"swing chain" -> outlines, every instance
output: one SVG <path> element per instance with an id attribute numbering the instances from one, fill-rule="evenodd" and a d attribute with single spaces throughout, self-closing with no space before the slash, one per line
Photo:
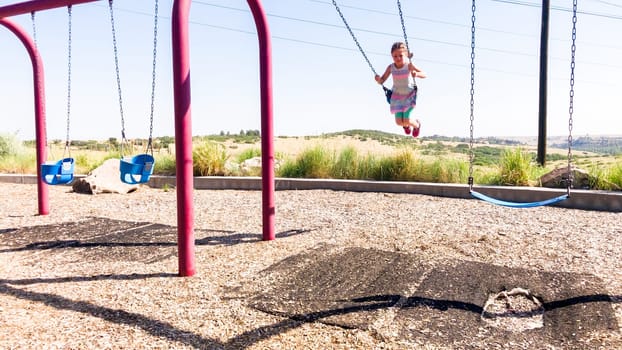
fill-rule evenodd
<path id="1" fill-rule="evenodd" d="M 158 0 L 155 0 L 154 21 L 154 27 L 153 34 L 154 32 L 153 45 L 153 51 L 152 74 L 152 81 L 150 115 L 150 122 L 149 137 L 147 146 L 147 150 L 153 155 L 152 139 L 153 128 L 154 110 L 155 99 L 156 77 L 156 69 L 157 47 L 158 19 Z"/>
<path id="2" fill-rule="evenodd" d="M 473 176 L 474 150 L 474 98 L 475 88 L 474 90 L 475 82 L 475 22 L 476 18 L 475 15 L 476 9 L 475 0 L 472 0 L 471 32 L 471 63 L 470 70 L 471 68 L 470 95 L 470 132 L 469 155 L 469 176 L 468 180 L 469 188 L 471 191 L 474 183 Z"/>
<path id="3" fill-rule="evenodd" d="M 367 63 L 369 67 L 375 75 L 378 75 L 361 46 L 351 28 L 347 22 L 344 16 L 335 0 L 331 0 L 346 27 L 353 39 L 359 50 L 363 56 Z"/>
<path id="4" fill-rule="evenodd" d="M 117 85 L 118 89 L 120 115 L 121 117 L 121 128 L 122 126 L 121 134 L 122 138 L 120 144 L 120 154 L 123 158 L 123 149 L 124 145 L 127 141 L 125 133 L 125 126 L 123 110 L 123 105 L 119 65 L 117 44 L 116 37 L 116 33 L 114 21 L 113 8 L 113 0 L 108 0 L 109 5 L 110 17 L 111 21 L 112 33 L 113 46 Z"/>
<path id="5" fill-rule="evenodd" d="M 571 60 L 570 87 L 569 98 L 570 96 L 569 109 L 569 121 L 568 128 L 569 132 L 568 139 L 568 160 L 567 189 L 568 195 L 573 182 L 572 163 L 572 145 L 573 139 L 572 135 L 573 125 L 574 99 L 574 84 L 575 82 L 574 77 L 575 63 L 576 41 L 576 33 L 577 11 L 577 0 L 573 0 L 573 15 L 572 20 L 573 24 L 572 31 Z"/>
<path id="6" fill-rule="evenodd" d="M 35 13 L 33 10 L 31 13 L 31 18 L 33 35 L 33 39 L 35 47 L 35 48 L 38 47 L 37 40 L 37 34 L 35 20 Z"/>
<path id="7" fill-rule="evenodd" d="M 69 157 L 71 156 L 70 149 L 70 126 L 71 104 L 71 76 L 72 44 L 72 6 L 70 5 L 67 7 L 68 11 L 68 47 L 67 86 L 67 115 L 66 132 L 66 136 L 65 149 L 63 153 L 63 158 L 65 158 L 65 152 L 67 152 Z"/>
<path id="8" fill-rule="evenodd" d="M 397 3 L 399 15 L 403 32 L 404 39 L 407 51 L 410 58 L 410 54 L 411 54 L 406 31 L 404 19 L 402 9 L 400 0 L 397 0 Z"/>

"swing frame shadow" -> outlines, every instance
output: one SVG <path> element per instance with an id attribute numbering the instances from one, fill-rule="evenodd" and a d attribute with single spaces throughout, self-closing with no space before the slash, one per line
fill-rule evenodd
<path id="1" fill-rule="evenodd" d="M 294 314 L 256 309 L 263 312 L 284 318 L 282 321 L 259 327 L 236 336 L 224 342 L 202 336 L 194 332 L 180 329 L 169 323 L 140 314 L 118 309 L 114 309 L 84 301 L 71 300 L 59 295 L 26 290 L 16 287 L 37 284 L 69 283 L 76 282 L 80 283 L 107 280 L 141 280 L 153 278 L 170 278 L 178 275 L 167 273 L 149 273 L 145 274 L 109 274 L 99 275 L 9 280 L 0 280 L 0 295 L 6 295 L 19 299 L 37 302 L 56 309 L 76 312 L 102 319 L 112 323 L 137 327 L 150 334 L 197 348 L 208 346 L 225 347 L 243 344 L 255 344 L 264 340 L 310 323 L 321 322 L 328 317 L 355 313 L 393 308 L 400 299 L 406 300 L 401 309 L 427 308 L 443 312 L 452 309 L 479 314 L 484 310 L 481 305 L 455 300 L 447 300 L 412 296 L 406 297 L 399 295 L 372 295 L 348 300 L 352 302 L 365 304 Z M 548 311 L 573 305 L 599 302 L 622 303 L 622 295 L 594 294 L 547 302 L 542 305 Z M 323 321 L 348 330 L 354 328 Z"/>

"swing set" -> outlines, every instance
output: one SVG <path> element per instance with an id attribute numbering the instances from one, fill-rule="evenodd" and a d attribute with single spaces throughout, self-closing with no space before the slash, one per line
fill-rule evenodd
<path id="1" fill-rule="evenodd" d="M 148 182 L 153 172 L 155 161 L 153 154 L 152 139 L 155 98 L 156 76 L 157 46 L 158 20 L 158 0 L 155 0 L 154 18 L 153 41 L 152 75 L 151 88 L 150 118 L 149 135 L 145 153 L 132 156 L 124 156 L 124 145 L 129 145 L 125 132 L 125 122 L 123 110 L 123 103 L 118 51 L 114 18 L 113 5 L 113 0 L 108 0 L 112 33 L 115 67 L 119 101 L 119 106 L 121 121 L 121 133 L 122 137 L 120 151 L 121 155 L 120 164 L 120 178 L 122 182 L 129 184 L 140 184 Z"/>
<path id="2" fill-rule="evenodd" d="M 473 176 L 474 160 L 474 110 L 475 80 L 475 27 L 476 1 L 472 0 L 471 29 L 471 66 L 470 111 L 470 131 L 469 154 L 469 175 L 468 180 L 469 192 L 471 196 L 489 203 L 506 207 L 521 208 L 526 208 L 549 205 L 557 203 L 569 198 L 572 185 L 572 139 L 573 117 L 574 81 L 575 55 L 576 43 L 577 0 L 573 0 L 573 15 L 572 20 L 573 24 L 572 33 L 571 62 L 570 85 L 570 99 L 568 129 L 569 129 L 568 142 L 568 158 L 567 173 L 564 178 L 566 186 L 566 194 L 545 200 L 532 202 L 514 202 L 497 199 L 474 190 L 474 180 Z M 345 18 L 336 0 L 332 0 L 333 5 L 343 22 L 363 57 L 374 74 L 377 75 L 376 71 L 371 63 L 351 28 Z M 408 40 L 400 0 L 397 0 L 397 6 L 402 27 L 405 44 L 409 52 Z M 392 91 L 388 88 L 382 85 L 386 98 L 389 103 Z"/>
<path id="3" fill-rule="evenodd" d="M 153 49 L 151 95 L 149 136 L 145 153 L 132 156 L 125 156 L 124 147 L 129 144 L 125 132 L 125 120 L 123 110 L 123 103 L 118 51 L 113 8 L 113 0 L 108 0 L 109 7 L 117 85 L 118 90 L 122 140 L 120 146 L 120 180 L 127 184 L 138 184 L 147 183 L 153 172 L 155 161 L 153 154 L 152 140 L 155 98 L 157 50 L 158 16 L 158 0 L 155 0 L 153 40 Z M 67 121 L 65 146 L 62 159 L 57 161 L 49 161 L 41 164 L 41 178 L 47 185 L 59 185 L 71 183 L 74 178 L 75 159 L 71 157 L 70 144 L 71 87 L 71 53 L 72 33 L 71 28 L 72 18 L 71 5 L 67 6 L 68 12 L 68 63 L 67 86 Z M 35 12 L 31 12 L 33 27 L 33 36 L 36 44 Z"/>
<path id="4" fill-rule="evenodd" d="M 576 40 L 577 0 L 573 0 L 572 31 L 571 60 L 569 103 L 568 138 L 567 167 L 567 172 L 564 178 L 566 186 L 566 194 L 540 201 L 528 202 L 513 202 L 494 198 L 474 190 L 474 180 L 473 176 L 474 160 L 474 114 L 475 74 L 475 36 L 476 0 L 472 0 L 471 31 L 471 62 L 470 67 L 471 71 L 470 88 L 470 133 L 469 156 L 469 175 L 468 179 L 469 191 L 473 197 L 495 205 L 516 208 L 527 208 L 550 205 L 563 201 L 569 198 L 573 180 L 572 177 L 572 140 L 573 118 L 574 90 L 574 79 Z"/>
<path id="5" fill-rule="evenodd" d="M 67 101 L 66 136 L 65 145 L 62 158 L 57 161 L 47 161 L 41 165 L 41 176 L 43 181 L 49 185 L 59 185 L 71 183 L 74 178 L 75 159 L 71 157 L 70 144 L 71 94 L 71 60 L 72 56 L 71 51 L 72 45 L 72 8 L 71 5 L 67 7 L 68 19 L 68 39 L 67 50 L 68 54 L 67 75 Z M 31 16 L 35 46 L 37 46 L 35 16 L 35 12 L 31 12 Z"/>

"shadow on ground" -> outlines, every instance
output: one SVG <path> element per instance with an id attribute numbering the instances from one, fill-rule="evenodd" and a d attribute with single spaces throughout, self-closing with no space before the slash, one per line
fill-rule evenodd
<path id="1" fill-rule="evenodd" d="M 519 347 L 538 348 L 560 347 L 569 348 L 611 348 L 611 344 L 602 343 L 598 335 L 616 333 L 619 329 L 612 306 L 612 302 L 619 302 L 619 297 L 608 295 L 601 280 L 590 274 L 556 273 L 505 267 L 469 261 L 448 261 L 440 265 L 427 265 L 414 255 L 363 248 L 322 249 L 291 257 L 273 266 L 262 273 L 266 292 L 251 297 L 251 305 L 261 311 L 301 321 L 311 322 L 316 321 L 347 328 L 376 329 L 379 333 L 397 334 L 399 338 L 415 343 L 432 343 L 442 346 L 459 347 L 496 348 L 514 344 Z M 489 325 L 482 320 L 482 312 L 489 295 L 515 288 L 527 289 L 541 301 L 543 308 L 543 327 L 534 329 L 515 331 Z M 525 313 L 516 313 L 515 318 L 526 317 Z"/>
<path id="2" fill-rule="evenodd" d="M 0 293 L 43 303 L 51 306 L 89 314 L 120 324 L 147 325 L 145 330 L 166 329 L 171 339 L 199 348 L 207 346 L 228 347 L 257 342 L 310 322 L 319 322 L 344 328 L 370 330 L 379 337 L 387 337 L 414 344 L 432 344 L 454 348 L 495 348 L 511 346 L 518 348 L 621 348 L 618 324 L 611 304 L 622 301 L 621 295 L 609 295 L 601 280 L 592 275 L 541 271 L 499 266 L 470 261 L 454 260 L 441 263 L 428 263 L 411 254 L 353 247 L 323 247 L 290 257 L 272 266 L 253 279 L 252 293 L 245 296 L 240 290 L 230 289 L 229 294 L 246 298 L 250 306 L 263 312 L 283 317 L 283 321 L 238 335 L 224 344 L 194 333 L 180 330 L 167 323 L 136 314 L 125 314 L 84 302 L 74 302 L 59 296 L 22 290 L 15 287 L 35 283 L 57 283 L 85 279 L 136 279 L 175 276 L 171 274 L 75 277 L 56 279 L 0 280 Z M 58 251 L 81 248 L 80 259 L 91 261 L 120 261 L 152 263 L 176 256 L 177 229 L 171 226 L 141 222 L 129 222 L 98 218 L 88 218 L 80 222 L 0 230 L 0 253 Z M 543 303 L 542 327 L 517 332 L 492 326 L 481 318 L 488 296 L 516 287 L 527 289 Z M 214 230 L 196 230 L 196 245 L 230 245 L 261 241 L 261 234 L 239 233 Z M 303 234 L 304 230 L 292 230 L 276 234 L 281 237 Z M 507 318 L 522 318 L 525 313 L 517 313 Z"/>
<path id="3" fill-rule="evenodd" d="M 56 250 L 82 248 L 87 251 L 81 255 L 81 259 L 93 261 L 115 261 L 138 262 L 149 264 L 177 256 L 177 228 L 172 226 L 145 222 L 132 222 L 91 217 L 81 221 L 50 225 L 44 225 L 3 230 L 0 243 L 7 248 L 0 248 L 0 253 L 24 251 Z M 262 241 L 262 234 L 244 233 L 237 233 L 232 231 L 212 230 L 195 230 L 195 242 L 196 246 L 209 245 L 232 245 Z M 278 239 L 308 232 L 300 229 L 294 229 L 275 234 Z"/>

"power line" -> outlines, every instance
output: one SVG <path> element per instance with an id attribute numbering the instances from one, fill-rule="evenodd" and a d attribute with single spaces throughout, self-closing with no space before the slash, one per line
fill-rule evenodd
<path id="1" fill-rule="evenodd" d="M 337 25 L 329 23 L 312 20 L 303 19 L 295 17 L 278 15 L 267 13 L 268 17 L 276 18 L 322 26 L 344 29 L 344 25 Z M 536 54 L 515 51 L 484 47 L 478 47 L 477 50 L 529 57 L 537 57 Z M 453 42 L 414 37 L 414 40 L 439 44 L 457 47 L 471 47 L 466 44 Z M 201 5 L 231 10 L 241 12 L 248 13 L 249 9 L 244 9 L 233 7 L 209 3 L 209 2 L 193 0 L 193 2 Z M 387 32 L 373 30 L 362 28 L 353 28 L 354 31 L 399 38 L 400 35 Z M 383 14 L 396 15 L 396 14 L 378 10 L 352 6 L 341 6 L 352 8 L 363 11 L 378 13 Z M 584 64 L 588 64 L 613 68 L 622 68 L 621 66 L 612 65 L 595 62 L 587 62 L 583 61 Z M 323 46 L 333 48 L 338 46 L 307 42 L 306 43 L 316 46 Z M 279 39 L 300 42 L 305 42 L 304 40 L 279 37 Z M 319 0 L 310 0 L 308 1 L 325 4 L 333 4 L 328 2 Z M 604 46 L 616 49 L 622 49 L 622 47 L 616 47 Z M 552 57 L 552 59 L 559 60 L 564 60 L 566 59 Z M 440 23 L 450 24 L 450 22 L 436 21 Z M 504 1 L 502 0 L 490 0 L 493 1 Z M 514 33 L 505 32 L 513 35 Z M 502 31 L 490 30 L 496 32 Z M 415 18 L 422 18 L 420 17 L 412 17 Z M 200 24 L 195 22 L 195 24 Z M 224 29 L 224 27 L 219 28 Z"/>
<path id="2" fill-rule="evenodd" d="M 279 15 L 267 13 L 268 17 L 284 19 L 299 22 L 335 28 L 345 28 L 341 25 L 337 25 L 329 23 L 288 16 Z M 471 27 L 461 23 L 445 21 L 407 15 L 403 16 L 407 18 L 434 23 L 469 28 Z M 477 27 L 478 31 L 483 31 L 533 38 L 537 38 L 538 36 L 483 27 Z M 244 9 L 228 6 L 215 4 L 204 1 L 193 0 L 193 2 L 201 5 L 219 8 L 232 10 L 240 12 L 248 13 L 249 9 Z M 361 11 L 394 16 L 398 15 L 395 13 L 355 6 L 347 5 L 340 5 L 344 8 L 349 8 Z M 398 38 L 397 34 L 363 28 L 351 28 L 355 31 Z M 418 37 L 414 37 L 414 40 L 422 41 L 454 46 L 468 46 L 464 44 L 442 41 Z M 584 43 L 591 46 L 607 48 L 611 49 L 622 50 L 620 46 L 598 44 L 592 43 Z M 522 53 L 518 52 L 506 51 L 495 49 L 491 49 L 482 47 L 481 50 L 487 50 L 521 55 Z M 320 0 L 308 0 L 308 1 L 332 6 L 331 2 Z M 490 0 L 492 1 L 505 2 L 510 3 L 516 0 Z M 550 40 L 559 41 L 566 41 L 566 39 L 559 39 L 553 38 Z M 533 6 L 534 4 L 524 3 Z M 520 2 L 516 1 L 517 5 Z M 568 8 L 566 11 L 570 11 Z"/>
<path id="3" fill-rule="evenodd" d="M 490 1 L 510 4 L 524 6 L 533 7 L 537 7 L 537 8 L 541 7 L 541 4 L 522 1 L 516 0 L 490 0 Z M 607 14 L 595 12 L 590 12 L 578 10 L 577 13 L 585 15 L 614 19 L 618 20 L 622 20 L 622 16 L 618 15 Z M 551 6 L 551 9 L 554 10 L 566 12 L 572 12 L 572 9 L 562 7 L 558 6 Z M 612 6 L 613 4 L 608 3 Z"/>
<path id="4" fill-rule="evenodd" d="M 607 1 L 601 0 L 594 0 L 592 1 L 600 3 L 615 7 L 622 8 L 622 5 L 613 3 Z"/>
<path id="5" fill-rule="evenodd" d="M 347 47 L 282 36 L 272 35 L 274 39 L 333 49 L 352 52 L 356 52 L 357 50 Z M 230 27 L 210 24 L 190 20 L 189 24 L 242 33 L 252 35 L 256 35 L 255 31 L 244 30 Z M 477 47 L 478 50 L 485 51 L 530 57 L 536 57 L 536 54 L 482 47 Z M 270 17 L 277 17 L 289 20 L 305 22 L 316 25 L 326 25 L 331 27 L 344 28 L 341 26 L 291 17 L 268 14 L 266 15 Z M 459 67 L 467 67 L 467 64 L 459 64 L 422 58 L 418 58 L 419 61 L 443 65 Z M 192 1 L 199 4 L 248 13 L 249 9 L 243 9 L 207 3 L 203 1 Z M 118 11 L 144 16 L 153 17 L 152 13 L 116 7 Z M 525 76 L 524 72 L 517 72 L 488 68 L 478 68 L 484 71 Z M 435 40 L 414 38 L 419 40 L 459 47 L 470 47 L 469 45 Z M 400 35 L 384 32 L 380 32 L 363 29 L 356 30 L 366 32 L 377 34 L 398 37 Z M 592 62 L 583 61 L 582 63 L 619 69 L 622 67 L 618 66 Z M 369 54 L 377 56 L 386 56 L 386 52 L 381 52 L 367 51 Z M 170 20 L 170 17 L 160 15 L 159 18 Z M 551 57 L 554 60 L 565 60 L 567 59 Z M 321 2 L 317 0 L 310 0 L 308 1 Z M 505 1 L 503 0 L 490 0 L 493 1 Z"/>
<path id="6" fill-rule="evenodd" d="M 279 15 L 268 13 L 266 14 L 268 17 L 284 19 L 299 22 L 335 28 L 344 29 L 344 25 L 340 25 L 312 20 L 304 19 L 288 16 Z M 381 31 L 374 30 L 363 28 L 353 28 L 351 29 L 361 32 L 385 36 L 394 37 L 400 37 L 400 35 L 392 33 Z M 243 9 L 220 5 L 213 4 L 201 1 L 194 1 L 201 5 L 233 10 L 243 12 L 249 12 L 249 9 Z M 441 44 L 453 46 L 466 46 L 465 44 L 436 40 L 415 37 L 414 39 L 416 40 Z"/>
<path id="7" fill-rule="evenodd" d="M 470 28 L 470 25 L 465 24 L 439 20 L 422 17 L 413 16 L 405 14 L 404 17 L 406 18 L 433 23 L 443 24 L 447 25 Z M 506 34 L 525 37 L 538 37 L 534 35 L 501 30 L 485 27 L 481 27 L 477 26 L 477 31 L 483 31 Z M 340 5 L 340 7 L 353 9 L 361 11 L 387 15 L 394 16 L 398 15 L 395 13 L 349 5 Z M 489 0 L 494 1 L 518 5 L 534 7 L 541 7 L 541 5 L 522 1 L 510 0 Z M 621 19 L 621 17 L 610 15 L 578 11 L 583 14 Z M 332 3 L 324 0 L 308 0 L 308 1 L 332 6 Z M 622 47 L 619 47 L 589 43 L 590 45 L 621 49 Z M 608 4 L 612 6 L 622 7 L 622 5 L 618 5 L 601 0 L 591 0 Z M 559 7 L 555 7 L 554 9 L 562 11 L 571 12 L 572 10 Z M 554 38 L 550 40 L 555 40 L 559 41 L 564 39 L 556 39 Z"/>

